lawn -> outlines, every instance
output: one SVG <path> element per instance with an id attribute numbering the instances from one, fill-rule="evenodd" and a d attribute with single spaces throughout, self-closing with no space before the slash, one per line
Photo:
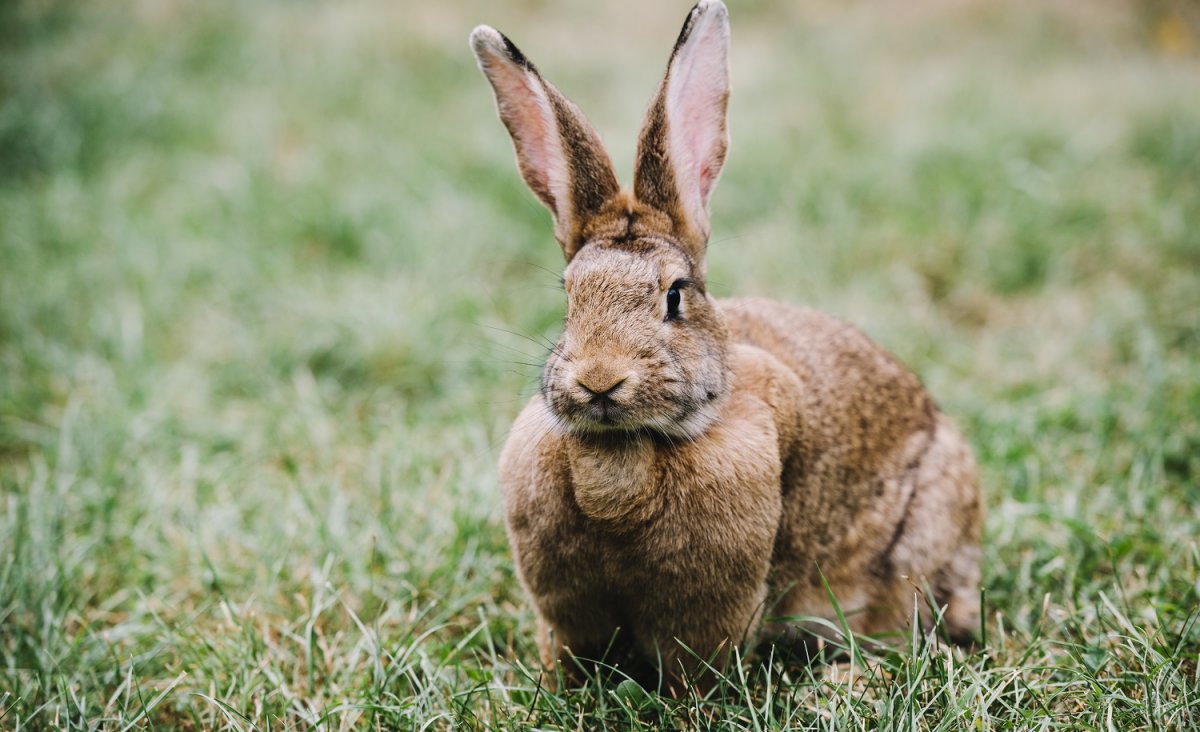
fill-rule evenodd
<path id="1" fill-rule="evenodd" d="M 733 0 L 731 156 L 714 198 L 709 280 L 716 295 L 757 294 L 816 306 L 854 321 L 913 368 L 974 443 L 984 476 L 986 632 L 978 649 L 959 651 L 920 637 L 837 666 L 804 670 L 747 663 L 710 695 L 667 699 L 610 681 L 556 694 L 538 686 L 532 614 L 517 585 L 499 511 L 496 458 L 511 419 L 535 388 L 545 338 L 555 338 L 565 304 L 549 216 L 524 186 L 465 37 L 481 21 L 505 30 L 593 120 L 628 178 L 635 133 L 688 2 L 232 2 L 17 0 L 0 5 L 0 729 L 878 729 L 1196 729 L 1200 727 L 1200 14 L 1192 2 L 922 0 L 903 4 Z"/>

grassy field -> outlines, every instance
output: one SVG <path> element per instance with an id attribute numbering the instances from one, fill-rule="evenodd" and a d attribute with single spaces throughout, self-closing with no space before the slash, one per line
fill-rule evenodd
<path id="1" fill-rule="evenodd" d="M 554 338 L 564 305 L 548 215 L 523 187 L 465 36 L 480 21 L 504 29 L 597 124 L 627 177 L 636 128 L 689 3 L 488 2 L 68 2 L 21 0 L 0 4 L 0 729 L 593 729 L 1195 729 L 1200 726 L 1200 56 L 1194 3 L 939 1 L 857 4 L 733 0 L 733 150 L 715 198 L 710 280 L 717 295 L 761 293 L 847 316 L 912 366 L 973 441 L 982 465 L 989 512 L 985 531 L 986 640 L 969 653 L 916 638 L 901 649 L 810 672 L 748 664 L 708 697 L 668 700 L 609 682 L 554 695 L 538 687 L 531 615 L 515 579 L 500 518 L 495 460 L 510 421 L 536 384 L 542 336 Z"/>

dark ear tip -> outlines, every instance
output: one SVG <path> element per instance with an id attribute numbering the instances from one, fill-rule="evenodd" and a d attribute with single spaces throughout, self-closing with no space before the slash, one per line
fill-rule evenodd
<path id="1" fill-rule="evenodd" d="M 728 10 L 722 0 L 700 0 L 691 10 L 688 15 L 673 48 L 673 55 L 687 41 L 698 21 L 706 15 L 711 15 L 718 18 L 728 19 Z"/>
<path id="2" fill-rule="evenodd" d="M 490 57 L 501 56 L 525 68 L 531 68 L 531 64 L 521 51 L 506 36 L 490 26 L 484 25 L 479 25 L 470 33 L 470 44 L 476 56 L 481 62 Z"/>
<path id="3" fill-rule="evenodd" d="M 693 8 L 692 13 L 697 14 L 703 14 L 711 12 L 725 15 L 729 14 L 727 8 L 722 0 L 700 0 Z"/>

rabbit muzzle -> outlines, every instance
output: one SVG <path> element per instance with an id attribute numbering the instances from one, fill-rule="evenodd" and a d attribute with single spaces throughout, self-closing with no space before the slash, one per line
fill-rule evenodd
<path id="1" fill-rule="evenodd" d="M 541 392 L 552 412 L 569 431 L 585 433 L 648 432 L 679 438 L 695 437 L 715 419 L 717 405 L 726 388 L 728 337 L 714 303 L 708 297 L 686 258 L 670 245 L 655 244 L 634 252 L 611 247 L 586 246 L 567 268 L 563 282 L 569 299 L 565 331 L 545 365 Z"/>

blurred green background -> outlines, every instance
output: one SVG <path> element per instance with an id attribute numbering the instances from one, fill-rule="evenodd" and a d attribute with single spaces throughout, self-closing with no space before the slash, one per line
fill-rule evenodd
<path id="1" fill-rule="evenodd" d="M 651 717 L 608 703 L 605 689 L 554 695 L 535 691 L 532 616 L 515 583 L 499 513 L 494 460 L 512 417 L 535 388 L 545 338 L 555 338 L 564 303 L 548 213 L 524 187 L 465 38 L 477 22 L 502 29 L 591 117 L 627 179 L 638 125 L 689 2 L 240 2 L 15 0 L 0 4 L 0 727 L 110 728 L 606 725 L 737 726 L 756 705 L 657 703 Z M 714 198 L 709 280 L 716 295 L 756 294 L 817 306 L 852 320 L 912 367 L 974 442 L 986 480 L 989 644 L 959 662 L 980 693 L 961 705 L 943 696 L 951 670 L 921 681 L 930 725 L 1067 725 L 1115 710 L 1118 729 L 1195 724 L 1200 467 L 1200 10 L 1194 2 L 793 2 L 732 0 L 732 153 Z M 782 701 L 795 724 L 819 721 L 836 700 L 850 721 L 891 719 L 837 684 L 797 684 Z M 885 683 L 870 698 L 897 699 Z"/>

